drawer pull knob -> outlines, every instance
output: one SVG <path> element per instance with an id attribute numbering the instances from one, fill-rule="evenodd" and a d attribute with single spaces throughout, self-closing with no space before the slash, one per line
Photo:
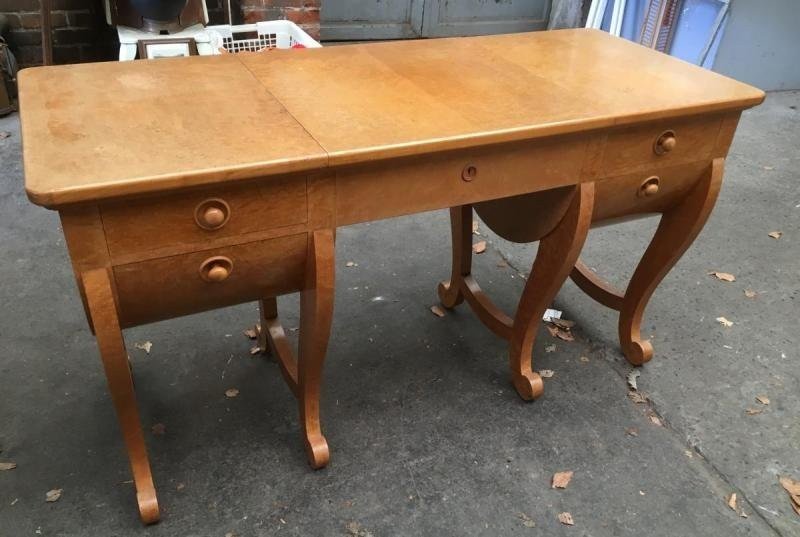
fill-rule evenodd
<path id="1" fill-rule="evenodd" d="M 662 155 L 671 152 L 677 146 L 677 140 L 674 131 L 668 130 L 661 134 L 657 139 L 654 146 L 654 152 L 658 155 Z"/>
<path id="2" fill-rule="evenodd" d="M 478 173 L 477 167 L 471 164 L 469 164 L 463 168 L 462 173 L 462 180 L 469 182 L 476 178 Z"/>
<path id="3" fill-rule="evenodd" d="M 233 263 L 229 258 L 222 256 L 216 256 L 208 259 L 201 264 L 200 271 L 201 277 L 208 282 L 217 283 L 224 281 L 230 276 L 233 268 Z"/>
<path id="4" fill-rule="evenodd" d="M 659 192 L 660 184 L 659 186 L 660 181 L 657 176 L 652 176 L 643 182 L 639 189 L 639 195 L 642 197 L 650 197 L 655 195 Z"/>
<path id="5" fill-rule="evenodd" d="M 226 224 L 230 216 L 230 207 L 224 200 L 213 198 L 202 202 L 195 208 L 195 222 L 202 228 L 208 230 L 215 230 L 220 228 Z"/>

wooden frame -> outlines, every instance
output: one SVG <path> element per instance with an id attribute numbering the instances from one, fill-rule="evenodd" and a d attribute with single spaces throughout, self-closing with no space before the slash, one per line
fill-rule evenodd
<path id="1" fill-rule="evenodd" d="M 198 55 L 197 44 L 194 38 L 158 38 L 154 39 L 145 39 L 139 40 L 137 44 L 139 59 L 153 59 L 171 57 L 179 57 L 194 56 Z M 149 47 L 156 46 L 178 46 L 180 45 L 186 45 L 187 54 L 150 57 Z"/>

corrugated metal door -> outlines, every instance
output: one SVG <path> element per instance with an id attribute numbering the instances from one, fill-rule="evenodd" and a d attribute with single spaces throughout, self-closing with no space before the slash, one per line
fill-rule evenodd
<path id="1" fill-rule="evenodd" d="M 322 0 L 322 38 L 328 40 L 352 40 L 391 39 L 489 34 L 544 29 L 547 25 L 551 0 Z"/>

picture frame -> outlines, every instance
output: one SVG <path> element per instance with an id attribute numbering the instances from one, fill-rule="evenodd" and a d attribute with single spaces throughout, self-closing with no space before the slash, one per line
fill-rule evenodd
<path id="1" fill-rule="evenodd" d="M 194 38 L 189 37 L 185 38 L 171 38 L 143 39 L 138 41 L 137 46 L 139 59 L 154 59 L 174 57 L 184 57 L 198 55 L 197 44 Z"/>

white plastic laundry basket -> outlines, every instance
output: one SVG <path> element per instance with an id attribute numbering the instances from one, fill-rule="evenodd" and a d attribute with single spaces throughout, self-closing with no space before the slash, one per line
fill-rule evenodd
<path id="1" fill-rule="evenodd" d="M 285 20 L 276 20 L 274 21 L 265 21 L 247 25 L 221 25 L 209 26 L 205 29 L 210 35 L 215 53 L 220 53 L 219 49 L 223 48 L 230 53 L 234 53 L 246 51 L 254 52 L 274 48 L 285 49 L 300 45 L 306 48 L 318 48 L 322 46 L 293 22 Z"/>

